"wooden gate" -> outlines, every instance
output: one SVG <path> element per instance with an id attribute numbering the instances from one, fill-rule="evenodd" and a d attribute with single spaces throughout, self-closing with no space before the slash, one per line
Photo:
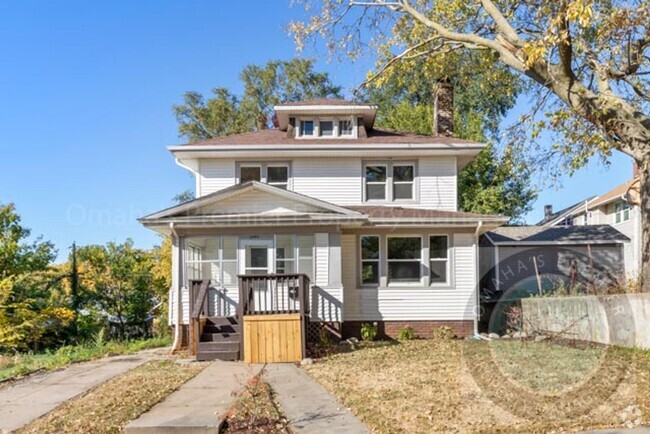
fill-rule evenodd
<path id="1" fill-rule="evenodd" d="M 244 317 L 244 359 L 246 363 L 271 363 L 300 362 L 303 357 L 303 340 L 300 314 L 278 314 L 274 315 L 253 315 Z"/>

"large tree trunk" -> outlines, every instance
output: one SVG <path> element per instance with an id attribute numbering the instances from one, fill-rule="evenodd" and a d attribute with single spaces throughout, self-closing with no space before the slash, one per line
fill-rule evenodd
<path id="1" fill-rule="evenodd" d="M 650 155 L 648 155 L 642 160 L 636 160 L 639 169 L 640 181 L 640 203 L 642 239 L 642 258 L 640 266 L 639 275 L 640 282 L 643 292 L 650 292 L 650 199 Z"/>

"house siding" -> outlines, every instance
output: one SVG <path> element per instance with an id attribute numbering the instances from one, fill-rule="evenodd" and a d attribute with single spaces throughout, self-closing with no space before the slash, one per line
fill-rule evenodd
<path id="1" fill-rule="evenodd" d="M 291 179 L 290 188 L 295 192 L 325 201 L 341 205 L 363 205 L 363 169 L 364 161 L 360 158 L 295 158 L 290 161 Z M 457 162 L 455 157 L 446 157 L 442 156 L 411 159 L 400 159 L 394 161 L 414 161 L 417 166 L 417 175 L 414 200 L 406 202 L 376 202 L 382 205 L 457 211 Z M 201 159 L 198 164 L 199 174 L 197 196 L 203 196 L 236 184 L 236 163 L 231 160 Z"/>
<path id="2" fill-rule="evenodd" d="M 419 286 L 393 288 L 389 287 L 373 288 L 363 288 L 358 285 L 357 268 L 358 258 L 357 239 L 356 235 L 344 235 L 342 242 L 343 277 L 345 292 L 344 321 L 417 321 L 434 321 L 473 320 L 476 301 L 476 248 L 473 234 L 457 233 L 452 235 L 451 266 L 452 283 L 448 288 L 425 287 Z"/>

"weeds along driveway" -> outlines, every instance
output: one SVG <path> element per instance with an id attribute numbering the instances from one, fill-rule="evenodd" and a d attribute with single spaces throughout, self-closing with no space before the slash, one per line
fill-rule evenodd
<path id="1" fill-rule="evenodd" d="M 8 432 L 15 430 L 48 413 L 66 401 L 86 392 L 91 389 L 148 361 L 158 359 L 165 353 L 166 349 L 144 350 L 136 355 L 109 357 L 89 362 L 75 364 L 61 370 L 43 374 L 36 374 L 0 387 L 0 432 Z"/>
<path id="2" fill-rule="evenodd" d="M 512 340 L 494 341 L 455 341 L 430 340 L 399 343 L 362 343 L 357 350 L 327 357 L 304 369 L 333 394 L 374 432 L 408 432 L 412 433 L 449 432 L 543 432 L 631 426 L 650 423 L 650 353 L 611 347 L 586 346 L 578 348 L 556 343 Z"/>

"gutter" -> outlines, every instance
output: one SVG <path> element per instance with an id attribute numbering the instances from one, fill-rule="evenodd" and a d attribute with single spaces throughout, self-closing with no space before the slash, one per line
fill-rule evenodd
<path id="1" fill-rule="evenodd" d="M 175 162 L 178 166 L 187 170 L 192 173 L 195 178 L 196 194 L 197 197 L 201 197 L 200 188 L 200 183 L 197 181 L 200 179 L 200 175 L 197 171 L 190 167 L 182 163 L 182 162 L 183 161 L 178 158 L 174 158 Z"/>
<path id="2" fill-rule="evenodd" d="M 480 339 L 482 338 L 479 333 L 478 326 L 479 318 L 481 310 L 480 301 L 480 273 L 479 238 L 480 232 L 483 226 L 483 221 L 479 219 L 474 236 L 475 234 L 475 264 L 476 262 L 475 271 L 475 277 L 476 281 L 475 294 L 476 310 L 474 316 L 474 336 Z"/>

